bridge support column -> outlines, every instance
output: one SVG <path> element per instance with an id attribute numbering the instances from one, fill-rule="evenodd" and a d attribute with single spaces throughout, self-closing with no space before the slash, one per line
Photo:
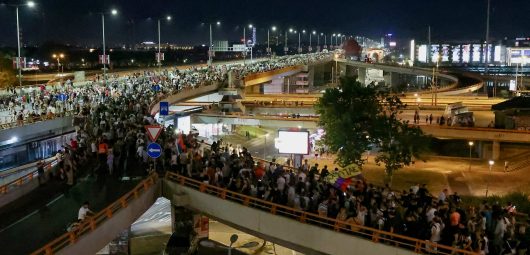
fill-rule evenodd
<path id="1" fill-rule="evenodd" d="M 496 161 L 497 160 L 499 160 L 500 156 L 500 142 L 498 141 L 493 141 L 492 148 L 492 159 Z"/>
<path id="2" fill-rule="evenodd" d="M 357 79 L 362 85 L 366 85 L 366 74 L 367 70 L 368 69 L 364 68 L 359 67 L 357 71 Z"/>
<path id="3" fill-rule="evenodd" d="M 394 72 L 390 72 L 384 75 L 384 77 L 385 83 L 387 87 L 392 88 L 392 90 L 396 90 L 395 89 L 399 84 L 399 74 Z"/>

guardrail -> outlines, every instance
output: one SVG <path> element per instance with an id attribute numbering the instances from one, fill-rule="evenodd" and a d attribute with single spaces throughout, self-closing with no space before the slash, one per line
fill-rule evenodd
<path id="1" fill-rule="evenodd" d="M 75 230 L 68 232 L 57 238 L 31 254 L 34 255 L 50 255 L 55 254 L 67 246 L 75 244 L 79 238 L 91 232 L 101 225 L 105 223 L 105 221 L 113 217 L 120 210 L 127 207 L 130 202 L 138 198 L 140 194 L 145 192 L 158 181 L 158 174 L 154 173 L 140 183 L 133 189 L 105 208 L 94 215 L 86 218 Z"/>
<path id="2" fill-rule="evenodd" d="M 21 122 L 15 119 L 14 121 L 12 117 L 7 116 L 5 117 L 5 121 L 1 121 L 0 124 L 0 129 L 7 129 L 19 127 L 23 127 L 22 126 L 46 121 L 51 120 L 58 118 L 76 115 L 74 111 L 65 111 L 60 113 L 42 116 L 25 118 Z"/>
<path id="3" fill-rule="evenodd" d="M 7 183 L 1 186 L 0 187 L 0 195 L 3 195 L 9 192 L 14 189 L 18 188 L 23 185 L 28 183 L 37 178 L 38 178 L 38 170 L 35 170 L 25 175 Z M 53 166 L 57 164 L 57 160 L 55 159 L 44 165 L 44 169 L 45 173 L 50 172 Z"/>
<path id="4" fill-rule="evenodd" d="M 276 204 L 249 196 L 238 193 L 222 188 L 206 184 L 202 182 L 173 173 L 167 172 L 165 178 L 186 187 L 191 188 L 210 195 L 216 196 L 221 199 L 238 203 L 248 207 L 268 212 L 272 214 L 285 217 L 296 220 L 302 223 L 316 225 L 320 227 L 351 235 L 358 238 L 362 238 L 371 240 L 376 243 L 395 246 L 404 249 L 411 250 L 418 254 L 431 253 L 452 255 L 453 254 L 464 254 L 469 255 L 477 253 L 448 246 L 442 245 L 397 234 L 334 219 L 321 216 L 286 206 Z"/>

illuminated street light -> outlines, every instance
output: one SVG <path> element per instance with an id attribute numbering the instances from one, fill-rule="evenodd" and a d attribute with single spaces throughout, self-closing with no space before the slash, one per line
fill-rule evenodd
<path id="1" fill-rule="evenodd" d="M 489 175 L 490 175 L 487 181 L 486 191 L 486 195 L 485 195 L 487 198 L 489 189 L 489 184 L 491 177 L 492 168 L 495 162 L 493 161 L 495 160 L 490 160 L 488 161 L 489 167 Z"/>
<path id="2" fill-rule="evenodd" d="M 161 49 L 161 20 L 159 17 L 158 22 L 158 53 L 156 58 L 159 69 L 160 72 L 162 58 Z M 172 17 L 168 15 L 167 17 L 166 15 L 166 19 L 168 22 L 171 21 Z"/>
<path id="3" fill-rule="evenodd" d="M 19 12 L 19 8 L 23 6 L 27 6 L 30 8 L 34 8 L 37 4 L 33 1 L 29 1 L 24 4 L 8 4 L 8 6 L 15 7 L 16 15 L 17 35 L 17 49 L 18 49 L 17 53 L 17 57 L 16 66 L 18 70 L 18 75 L 19 85 L 21 88 L 22 84 L 22 69 L 21 52 L 20 31 Z"/>
<path id="4" fill-rule="evenodd" d="M 210 23 L 209 26 L 209 39 L 208 56 L 208 65 L 211 65 L 213 60 L 212 61 L 213 54 L 212 56 L 213 52 L 212 50 L 213 44 L 213 36 L 212 27 L 212 23 Z M 222 25 L 221 24 L 221 21 L 217 21 L 215 24 L 218 26 Z"/>
<path id="5" fill-rule="evenodd" d="M 106 68 L 107 63 L 109 58 L 108 59 L 106 55 L 105 28 L 105 13 L 103 12 L 101 12 L 102 26 L 102 39 L 103 53 L 102 57 L 103 69 L 103 75 L 105 86 L 107 85 L 107 81 Z M 112 9 L 110 13 L 114 16 L 118 14 L 118 12 L 116 9 Z"/>
<path id="6" fill-rule="evenodd" d="M 471 169 L 471 162 L 472 152 L 472 148 L 474 144 L 474 142 L 473 141 L 469 141 L 468 143 L 469 149 L 469 167 L 468 171 L 472 170 Z"/>
<path id="7" fill-rule="evenodd" d="M 60 54 L 53 54 L 52 57 L 57 60 L 58 76 L 60 75 L 62 66 L 60 62 L 60 59 L 62 59 L 66 56 L 62 53 L 58 53 Z"/>

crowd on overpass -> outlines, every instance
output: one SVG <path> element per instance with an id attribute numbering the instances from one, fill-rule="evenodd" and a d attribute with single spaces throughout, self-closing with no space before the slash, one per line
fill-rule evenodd
<path id="1" fill-rule="evenodd" d="M 425 185 L 416 184 L 401 192 L 396 192 L 387 187 L 378 187 L 368 183 L 362 177 L 333 182 L 329 182 L 327 176 L 338 169 L 331 170 L 326 167 L 320 168 L 318 164 L 311 166 L 307 160 L 299 168 L 295 169 L 272 162 L 264 163 L 254 159 L 245 148 L 237 149 L 220 140 L 209 147 L 203 145 L 189 144 L 188 151 L 180 154 L 181 158 L 172 163 L 172 170 L 189 177 L 236 192 L 300 210 L 339 220 L 350 226 L 353 231 L 358 230 L 359 225 L 390 232 L 482 254 L 511 254 L 516 251 L 520 254 L 525 254 L 529 243 L 529 238 L 526 234 L 524 225 L 519 224 L 516 219 L 515 205 L 510 203 L 505 205 L 484 203 L 477 207 L 469 206 L 463 203 L 458 193 L 449 194 L 446 188 L 437 196 L 433 196 Z M 425 248 L 435 253 L 436 248 L 432 245 Z"/>
<path id="2" fill-rule="evenodd" d="M 195 66 L 185 70 L 177 68 L 168 68 L 158 71 L 144 71 L 121 77 L 109 74 L 106 86 L 103 77 L 98 75 L 90 82 L 80 86 L 75 86 L 73 82 L 68 80 L 58 86 L 48 87 L 44 85 L 26 88 L 22 90 L 12 90 L 0 97 L 0 124 L 6 124 L 15 123 L 19 126 L 32 121 L 51 119 L 71 112 L 78 113 L 83 106 L 87 104 L 93 106 L 106 103 L 108 99 L 113 100 L 120 100 L 124 97 L 135 96 L 135 103 L 152 102 L 159 98 L 188 89 L 193 89 L 201 86 L 218 82 L 223 84 L 227 82 L 229 72 L 233 72 L 236 79 L 241 79 L 249 74 L 273 70 L 293 65 L 307 64 L 329 58 L 329 54 L 319 53 L 312 54 L 285 56 L 268 61 L 259 61 L 248 64 L 236 64 L 214 65 L 209 67 L 201 66 Z"/>
<path id="3" fill-rule="evenodd" d="M 76 128 L 76 139 L 71 140 L 64 150 L 57 153 L 59 164 L 49 175 L 69 186 L 75 185 L 75 181 L 81 173 L 79 163 L 97 161 L 97 167 L 93 173 L 100 179 L 110 176 L 126 176 L 131 166 L 139 166 L 147 170 L 155 170 L 154 161 L 147 156 L 148 139 L 143 125 L 157 124 L 150 111 L 153 103 L 167 95 L 193 89 L 216 82 L 226 83 L 228 72 L 236 72 L 239 78 L 254 71 L 265 71 L 287 66 L 301 64 L 322 59 L 323 54 L 306 55 L 283 57 L 270 61 L 266 64 L 259 62 L 244 65 L 238 64 L 229 64 L 206 67 L 194 67 L 184 70 L 169 68 L 158 71 L 137 72 L 123 76 L 108 75 L 106 84 L 102 76 L 96 76 L 89 84 L 77 85 L 69 81 L 51 88 L 43 86 L 26 89 L 22 92 L 12 91 L 1 99 L 7 110 L 27 118 L 34 116 L 43 116 L 50 117 L 63 115 L 67 111 L 74 115 L 74 124 Z M 157 168 L 159 170 L 169 168 L 171 164 L 176 162 L 177 155 L 187 155 L 176 145 L 190 142 L 185 135 L 178 135 L 173 132 L 166 132 L 159 140 L 164 147 L 164 151 Z M 44 184 L 46 178 L 39 178 Z M 193 155 L 189 154 L 190 160 Z"/>

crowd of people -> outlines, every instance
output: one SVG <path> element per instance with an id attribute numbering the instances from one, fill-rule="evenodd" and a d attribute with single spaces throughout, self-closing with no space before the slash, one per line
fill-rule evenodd
<path id="1" fill-rule="evenodd" d="M 355 179 L 346 185 L 328 182 L 326 177 L 339 169 L 329 170 L 326 165 L 321 169 L 318 164 L 310 165 L 307 160 L 296 169 L 272 162 L 265 163 L 255 160 L 245 148 L 237 149 L 222 141 L 213 143 L 210 147 L 197 143 L 187 143 L 187 149 L 172 165 L 171 170 L 183 175 L 188 176 L 209 184 L 254 197 L 345 222 L 352 231 L 359 231 L 358 226 L 364 226 L 428 241 L 432 244 L 424 248 L 434 254 L 437 249 L 435 243 L 483 254 L 526 254 L 529 242 L 524 222 L 517 222 L 515 205 L 509 203 L 505 205 L 482 203 L 480 207 L 466 206 L 456 192 L 451 195 L 446 188 L 437 196 L 432 196 L 425 185 L 416 184 L 401 192 L 396 192 L 387 187 L 378 187 L 368 183 L 361 177 Z"/>
<path id="2" fill-rule="evenodd" d="M 239 80 L 252 73 L 268 71 L 288 66 L 323 60 L 330 54 L 310 54 L 283 57 L 274 60 L 242 65 L 238 64 L 207 67 L 194 67 L 188 70 L 166 69 L 160 72 L 148 71 L 112 78 L 105 85 L 99 77 L 86 86 L 75 86 L 70 82 L 50 90 L 41 87 L 22 95 L 14 94 L 0 100 L 10 110 L 17 109 L 25 115 L 46 115 L 72 111 L 84 120 L 77 124 L 77 137 L 67 146 L 69 153 L 61 153 L 58 176 L 64 176 L 69 185 L 74 185 L 78 160 L 89 158 L 98 159 L 98 167 L 94 174 L 124 176 L 130 167 L 139 163 L 148 171 L 168 170 L 237 192 L 345 222 L 353 226 L 365 226 L 484 254 L 514 254 L 510 252 L 526 253 L 528 242 L 524 225 L 517 225 L 514 205 L 484 204 L 478 208 L 464 206 L 456 193 L 449 195 L 447 190 L 442 191 L 438 197 L 431 196 L 425 185 L 413 185 L 408 191 L 394 192 L 388 187 L 377 187 L 360 178 L 345 186 L 339 186 L 324 180 L 332 171 L 325 166 L 321 169 L 318 164 L 312 166 L 306 161 L 296 169 L 273 163 L 258 163 L 245 148 L 235 149 L 222 141 L 214 142 L 211 146 L 198 142 L 194 135 L 177 134 L 169 127 L 160 138 L 163 149 L 163 156 L 155 162 L 147 156 L 148 139 L 145 132 L 144 125 L 157 123 L 150 111 L 152 103 L 165 96 L 217 82 L 227 85 L 229 72 L 233 72 Z M 426 247 L 435 253 L 436 247 Z"/>

